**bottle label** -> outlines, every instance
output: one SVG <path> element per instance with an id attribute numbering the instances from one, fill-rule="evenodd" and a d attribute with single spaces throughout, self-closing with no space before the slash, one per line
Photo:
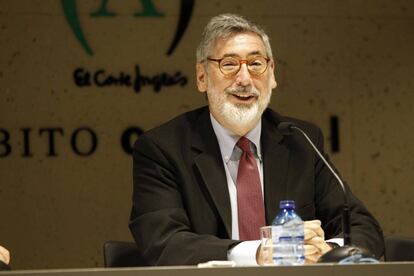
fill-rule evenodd
<path id="1" fill-rule="evenodd" d="M 304 263 L 304 238 L 303 221 L 290 221 L 282 225 L 273 226 L 272 229 L 273 251 L 273 263 L 277 265 L 300 265 Z"/>

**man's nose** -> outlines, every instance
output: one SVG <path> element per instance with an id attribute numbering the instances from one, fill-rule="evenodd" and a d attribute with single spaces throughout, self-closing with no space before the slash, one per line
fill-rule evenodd
<path id="1" fill-rule="evenodd" d="M 246 86 L 251 85 L 251 76 L 248 70 L 247 65 L 246 63 L 242 63 L 239 71 L 236 75 L 236 83 L 241 86 Z"/>

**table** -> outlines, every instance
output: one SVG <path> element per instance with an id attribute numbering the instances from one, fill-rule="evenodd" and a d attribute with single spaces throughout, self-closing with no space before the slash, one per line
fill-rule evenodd
<path id="1" fill-rule="evenodd" d="M 72 269 L 25 270 L 11 271 L 0 272 L 0 276 L 7 275 L 19 275 L 26 276 L 30 275 L 41 276 L 56 276 L 60 275 L 69 276 L 156 276 L 219 276 L 248 276 L 252 275 L 263 276 L 275 276 L 279 275 L 288 276 L 297 276 L 301 275 L 312 276 L 369 276 L 373 275 L 378 276 L 410 276 L 414 275 L 414 262 L 395 262 L 385 263 L 377 264 L 356 264 L 348 265 L 326 264 L 309 265 L 290 267 L 292 266 L 264 267 L 206 268 L 198 268 L 194 266 L 176 266 L 154 267 L 118 268 L 96 268 Z"/>

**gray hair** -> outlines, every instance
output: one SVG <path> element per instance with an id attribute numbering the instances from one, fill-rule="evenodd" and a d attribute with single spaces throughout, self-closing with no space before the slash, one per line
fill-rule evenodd
<path id="1" fill-rule="evenodd" d="M 262 28 L 259 26 L 241 16 L 233 14 L 222 14 L 212 18 L 206 26 L 203 32 L 201 41 L 198 46 L 196 54 L 197 62 L 201 63 L 205 61 L 210 53 L 217 39 L 221 38 L 226 39 L 233 35 L 241 33 L 249 32 L 257 34 L 262 40 L 266 49 L 266 53 L 269 58 L 273 58 L 272 52 L 269 40 L 269 38 Z"/>

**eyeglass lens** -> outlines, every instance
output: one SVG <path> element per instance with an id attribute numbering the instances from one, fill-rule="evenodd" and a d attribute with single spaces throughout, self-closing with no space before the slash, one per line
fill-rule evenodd
<path id="1" fill-rule="evenodd" d="M 221 60 L 220 65 L 219 63 L 220 69 L 225 75 L 236 74 L 240 69 L 242 65 L 242 63 L 246 63 L 248 71 L 252 74 L 257 75 L 261 74 L 266 70 L 267 66 L 267 61 L 264 57 L 260 56 L 256 56 L 250 58 L 246 60 L 240 60 L 236 58 L 232 57 L 227 57 Z"/>

